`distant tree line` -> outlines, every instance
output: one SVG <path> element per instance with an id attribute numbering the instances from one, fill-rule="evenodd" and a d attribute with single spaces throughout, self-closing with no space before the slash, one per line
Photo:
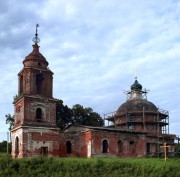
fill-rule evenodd
<path id="1" fill-rule="evenodd" d="M 0 142 L 0 153 L 6 153 L 7 151 L 7 141 L 2 141 L 4 142 Z M 11 151 L 11 143 L 8 143 L 8 153 L 12 152 Z"/>

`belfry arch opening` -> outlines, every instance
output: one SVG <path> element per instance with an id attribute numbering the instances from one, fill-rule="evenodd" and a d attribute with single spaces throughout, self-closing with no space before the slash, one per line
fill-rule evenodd
<path id="1" fill-rule="evenodd" d="M 41 108 L 37 108 L 36 111 L 36 118 L 37 122 L 42 122 L 42 109 Z"/>
<path id="2" fill-rule="evenodd" d="M 107 140 L 103 140 L 102 145 L 102 153 L 108 153 L 108 141 Z"/>
<path id="3" fill-rule="evenodd" d="M 72 152 L 72 143 L 69 141 L 67 141 L 66 144 L 67 154 L 73 153 Z"/>
<path id="4" fill-rule="evenodd" d="M 20 76 L 19 85 L 19 94 L 21 95 L 23 92 L 23 75 Z"/>
<path id="5" fill-rule="evenodd" d="M 15 157 L 18 157 L 19 153 L 19 139 L 20 138 L 16 137 L 15 142 Z"/>
<path id="6" fill-rule="evenodd" d="M 37 94 L 42 94 L 43 89 L 43 85 L 44 77 L 42 74 L 37 74 L 36 77 L 36 82 L 37 90 Z"/>

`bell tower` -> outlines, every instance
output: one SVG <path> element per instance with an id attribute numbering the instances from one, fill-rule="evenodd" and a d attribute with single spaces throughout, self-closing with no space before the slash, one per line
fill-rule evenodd
<path id="1" fill-rule="evenodd" d="M 38 37 L 38 29 L 39 25 L 37 23 L 35 36 L 33 39 L 33 49 L 31 53 L 27 56 L 25 58 L 23 62 L 23 68 L 18 74 L 18 95 L 14 101 L 14 127 L 12 131 L 12 157 L 26 157 L 39 155 L 43 153 L 50 154 L 54 155 L 56 147 L 57 135 L 58 129 L 56 126 L 56 99 L 54 99 L 52 94 L 53 86 L 53 73 L 48 67 L 48 63 L 45 57 L 41 54 L 39 50 L 40 46 L 37 44 L 41 41 Z"/>

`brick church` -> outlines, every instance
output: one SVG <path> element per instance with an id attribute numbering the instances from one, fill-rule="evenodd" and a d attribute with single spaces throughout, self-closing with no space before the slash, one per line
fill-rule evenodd
<path id="1" fill-rule="evenodd" d="M 160 110 L 152 103 L 147 100 L 146 95 L 147 91 L 142 89 L 142 85 L 138 83 L 137 78 L 131 88 L 131 90 L 127 92 L 127 101 L 120 106 L 116 112 L 107 115 L 103 118 L 107 125 L 103 127 L 95 127 L 79 125 L 70 126 L 61 133 L 56 125 L 56 100 L 53 96 L 53 73 L 48 67 L 48 62 L 44 56 L 40 53 L 38 44 L 39 40 L 37 32 L 37 25 L 34 40 L 33 50 L 29 55 L 25 57 L 22 70 L 18 74 L 18 96 L 14 102 L 14 126 L 12 130 L 12 157 L 17 158 L 32 157 L 40 155 L 47 155 L 61 157 L 137 157 L 158 156 L 162 153 L 162 149 L 160 147 L 165 141 L 169 146 L 168 152 L 174 152 L 174 141 L 175 135 L 169 134 L 169 120 L 168 111 Z"/>

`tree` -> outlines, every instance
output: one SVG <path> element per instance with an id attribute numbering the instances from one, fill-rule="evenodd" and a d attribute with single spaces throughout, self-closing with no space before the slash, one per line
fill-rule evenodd
<path id="1" fill-rule="evenodd" d="M 74 124 L 79 125 L 96 126 L 102 126 L 104 125 L 104 121 L 103 120 L 99 114 L 95 112 L 93 112 L 93 109 L 89 107 L 85 108 L 81 105 L 79 104 L 75 104 L 77 105 L 74 105 L 72 109 L 73 115 Z"/>
<path id="2" fill-rule="evenodd" d="M 63 101 L 62 100 L 58 100 L 56 106 L 56 116 L 57 126 L 62 130 L 68 126 L 69 125 L 73 124 L 72 117 L 72 112 L 70 108 L 68 108 L 68 106 L 63 104 Z"/>
<path id="3" fill-rule="evenodd" d="M 103 120 L 99 114 L 95 112 L 93 112 L 93 109 L 88 107 L 89 108 L 84 108 L 82 105 L 78 104 L 74 105 L 71 110 L 68 106 L 63 104 L 63 102 L 62 100 L 58 100 L 56 107 L 56 112 L 57 126 L 62 130 L 68 126 L 69 125 L 79 125 L 96 126 L 102 126 L 104 125 L 104 121 Z"/>
<path id="4" fill-rule="evenodd" d="M 11 114 L 7 114 L 5 115 L 6 119 L 6 124 L 9 124 L 9 131 L 13 130 L 12 129 L 14 125 L 14 115 L 12 116 Z M 10 142 L 11 140 L 11 132 L 10 133 Z"/>

